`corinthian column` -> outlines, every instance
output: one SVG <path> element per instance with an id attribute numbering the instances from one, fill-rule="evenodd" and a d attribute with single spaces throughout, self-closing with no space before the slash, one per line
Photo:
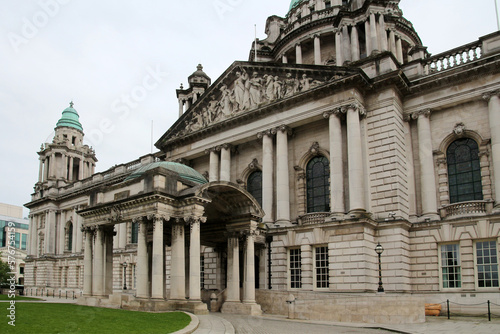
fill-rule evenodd
<path id="1" fill-rule="evenodd" d="M 137 249 L 137 266 L 136 264 L 137 273 L 136 296 L 139 298 L 149 298 L 149 265 L 147 247 L 147 228 L 148 226 L 143 218 L 138 218 L 139 225 Z"/>
<path id="2" fill-rule="evenodd" d="M 189 286 L 189 301 L 201 301 L 200 270 L 200 253 L 201 249 L 200 242 L 200 225 L 201 221 L 200 218 L 195 218 L 190 221 L 190 234 L 189 265 L 190 269 Z M 204 221 L 207 218 L 203 218 Z"/>
<path id="3" fill-rule="evenodd" d="M 363 107 L 357 103 L 354 103 L 343 108 L 343 112 L 346 112 L 347 124 L 347 135 L 349 182 L 349 201 L 350 205 L 349 212 L 356 211 L 365 211 L 365 193 L 364 180 L 363 165 L 362 146 L 360 120 L 360 115 L 364 115 L 365 111 Z"/>
<path id="4" fill-rule="evenodd" d="M 233 234 L 228 237 L 228 250 L 227 259 L 228 263 L 227 268 L 227 302 L 240 302 L 239 272 L 239 240 L 237 234 Z"/>
<path id="5" fill-rule="evenodd" d="M 97 296 L 102 296 L 104 293 L 104 271 L 103 273 L 104 265 L 104 257 L 105 253 L 104 246 L 104 235 L 102 227 L 97 227 L 95 234 L 93 251 L 94 249 L 93 274 L 93 291 L 92 295 Z"/>
<path id="6" fill-rule="evenodd" d="M 276 193 L 277 199 L 277 222 L 290 222 L 290 197 L 289 179 L 288 156 L 288 135 L 292 133 L 289 127 L 283 125 L 277 129 L 277 144 L 276 163 L 277 167 L 276 169 L 277 189 Z"/>
<path id="7" fill-rule="evenodd" d="M 314 55 L 315 65 L 320 65 L 322 64 L 321 55 L 321 46 L 320 37 L 317 33 L 315 36 L 314 34 Z"/>
<path id="8" fill-rule="evenodd" d="M 93 232 L 88 228 L 84 230 L 85 238 L 84 262 L 84 279 L 83 294 L 87 296 L 92 295 L 92 267 L 93 263 L 92 256 L 92 246 Z"/>
<path id="9" fill-rule="evenodd" d="M 354 25 L 353 27 L 352 25 L 351 38 L 351 57 L 352 61 L 356 61 L 360 59 L 360 53 L 359 40 L 358 31 L 356 25 Z"/>
<path id="10" fill-rule="evenodd" d="M 385 28 L 385 24 L 384 15 L 382 14 L 380 14 L 379 19 L 379 30 L 378 34 L 379 34 L 380 45 L 381 51 L 387 51 L 388 49 L 388 44 L 387 33 Z"/>
<path id="11" fill-rule="evenodd" d="M 438 219 L 437 210 L 437 194 L 432 147 L 432 138 L 430 124 L 430 109 L 426 109 L 413 114 L 412 113 L 412 118 L 417 120 L 417 124 L 420 167 L 421 191 L 422 215 L 432 217 L 430 218 Z"/>
<path id="12" fill-rule="evenodd" d="M 326 112 L 323 116 L 329 120 L 330 172 L 330 206 L 332 214 L 343 214 L 345 211 L 344 186 L 344 178 L 342 152 L 342 133 L 340 115 L 340 109 L 335 109 L 330 112 Z"/>
<path id="13" fill-rule="evenodd" d="M 179 220 L 172 224 L 172 244 L 171 249 L 172 253 L 171 270 L 171 289 L 170 298 L 178 300 L 185 300 L 185 250 L 184 227 L 184 222 L 181 220 Z"/>
<path id="14" fill-rule="evenodd" d="M 483 97 L 488 103 L 489 117 L 489 121 L 491 137 L 491 153 L 493 165 L 494 180 L 495 202 L 495 209 L 498 210 L 500 205 L 500 98 L 499 96 L 500 92 L 497 91 L 483 95 Z"/>
<path id="15" fill-rule="evenodd" d="M 151 296 L 152 298 L 163 299 L 164 297 L 164 251 L 163 228 L 163 218 L 159 216 L 153 216 L 153 228 L 152 271 L 152 291 Z"/>
<path id="16" fill-rule="evenodd" d="M 262 204 L 265 215 L 263 218 L 263 223 L 268 223 L 273 221 L 274 214 L 273 183 L 273 177 L 274 173 L 273 166 L 273 155 L 274 151 L 273 146 L 273 136 L 270 130 L 259 134 L 258 133 L 258 138 L 261 138 L 263 143 L 262 184 Z"/>
<path id="17" fill-rule="evenodd" d="M 231 161 L 231 150 L 232 146 L 229 144 L 224 144 L 221 149 L 221 156 L 220 177 L 220 181 L 225 181 L 229 182 L 230 181 Z"/>
<path id="18" fill-rule="evenodd" d="M 243 303 L 255 303 L 255 257 L 254 242 L 256 232 L 255 229 L 251 229 L 246 236 L 245 259 L 245 267 L 244 288 Z"/>
<path id="19" fill-rule="evenodd" d="M 302 51 L 301 44 L 299 43 L 297 43 L 295 47 L 296 47 L 296 64 L 302 64 Z"/>

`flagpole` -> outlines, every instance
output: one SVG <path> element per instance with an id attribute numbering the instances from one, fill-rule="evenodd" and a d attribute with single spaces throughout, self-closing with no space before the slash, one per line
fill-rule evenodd
<path id="1" fill-rule="evenodd" d="M 500 32 L 500 22 L 498 10 L 498 0 L 494 0 L 495 2 L 495 9 L 497 21 L 497 28 Z"/>
<path id="2" fill-rule="evenodd" d="M 257 38 L 256 23 L 254 26 L 255 35 L 254 46 L 254 50 L 255 54 L 254 57 L 254 61 L 256 62 L 258 61 L 257 54 Z"/>

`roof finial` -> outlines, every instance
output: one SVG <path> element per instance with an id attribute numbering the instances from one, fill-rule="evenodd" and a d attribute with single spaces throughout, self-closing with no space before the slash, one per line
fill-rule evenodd
<path id="1" fill-rule="evenodd" d="M 73 108 L 74 103 L 72 100 L 70 103 L 70 107 Z"/>

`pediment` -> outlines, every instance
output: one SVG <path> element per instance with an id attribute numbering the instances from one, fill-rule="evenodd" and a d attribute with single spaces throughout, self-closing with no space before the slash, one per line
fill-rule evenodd
<path id="1" fill-rule="evenodd" d="M 262 109 L 313 91 L 321 87 L 360 73 L 358 69 L 351 69 L 343 67 L 327 66 L 275 64 L 261 64 L 246 62 L 234 62 L 223 74 L 178 120 L 160 139 L 156 144 L 158 148 L 169 146 L 180 140 L 184 141 L 193 136 L 196 137 L 210 129 L 219 128 L 223 129 L 230 125 L 232 120 L 240 119 L 244 116 L 250 116 L 254 114 L 259 114 Z"/>

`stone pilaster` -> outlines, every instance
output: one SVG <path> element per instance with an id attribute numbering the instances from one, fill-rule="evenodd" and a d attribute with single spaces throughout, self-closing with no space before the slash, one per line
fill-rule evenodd
<path id="1" fill-rule="evenodd" d="M 230 182 L 231 162 L 231 155 L 232 145 L 228 144 L 225 144 L 221 146 L 221 154 L 220 175 L 220 181 L 225 181 Z"/>
<path id="2" fill-rule="evenodd" d="M 291 129 L 287 126 L 283 125 L 273 131 L 277 133 L 276 173 L 277 187 L 276 193 L 277 201 L 277 222 L 281 222 L 286 223 L 290 222 L 290 197 L 288 157 L 288 136 L 291 135 Z"/>
<path id="3" fill-rule="evenodd" d="M 92 247 L 93 243 L 93 232 L 90 228 L 86 227 L 81 229 L 85 236 L 84 264 L 84 275 L 83 294 L 87 296 L 92 295 L 93 265 L 92 253 L 93 253 Z"/>
<path id="4" fill-rule="evenodd" d="M 296 57 L 296 64 L 302 64 L 302 50 L 300 42 L 295 45 Z"/>
<path id="5" fill-rule="evenodd" d="M 164 217 L 157 215 L 152 216 L 147 218 L 153 220 L 153 237 L 152 262 L 151 297 L 158 299 L 163 299 L 165 295 L 164 288 L 165 290 L 164 278 L 165 266 L 164 255 L 164 242 L 163 237 Z"/>
<path id="6" fill-rule="evenodd" d="M 495 211 L 500 210 L 500 140 L 500 92 L 498 91 L 483 94 L 483 98 L 488 102 L 489 119 L 491 138 L 491 159 L 493 164 L 494 184 Z"/>

